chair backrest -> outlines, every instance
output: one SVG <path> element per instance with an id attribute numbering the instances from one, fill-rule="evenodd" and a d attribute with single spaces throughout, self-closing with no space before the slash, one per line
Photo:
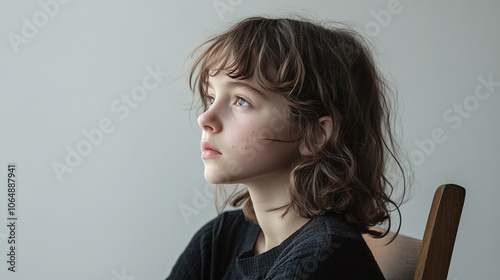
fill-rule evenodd
<path id="1" fill-rule="evenodd" d="M 364 234 L 364 239 L 370 248 L 386 279 L 389 280 L 394 279 L 403 280 L 446 279 L 448 272 L 460 219 L 465 198 L 465 189 L 457 185 L 449 184 L 437 187 L 431 207 L 424 234 L 423 240 L 413 238 L 399 234 L 391 243 L 387 245 L 388 241 L 392 239 L 393 233 L 381 239 L 376 239 Z"/>

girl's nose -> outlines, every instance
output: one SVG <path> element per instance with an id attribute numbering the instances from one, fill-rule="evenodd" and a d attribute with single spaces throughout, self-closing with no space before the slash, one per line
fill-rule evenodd
<path id="1" fill-rule="evenodd" d="M 209 108 L 203 113 L 198 117 L 198 123 L 200 127 L 201 127 L 203 131 L 213 133 L 217 133 L 221 131 L 222 127 L 222 126 L 219 115 L 216 108 L 213 105 Z"/>

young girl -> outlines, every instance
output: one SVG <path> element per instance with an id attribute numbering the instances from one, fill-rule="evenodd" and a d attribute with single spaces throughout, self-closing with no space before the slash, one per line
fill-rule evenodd
<path id="1" fill-rule="evenodd" d="M 386 88 L 362 39 L 351 30 L 326 28 L 306 20 L 253 18 L 243 20 L 224 33 L 205 42 L 192 53 L 206 47 L 191 68 L 190 87 L 199 91 L 204 112 L 197 118 L 202 131 L 201 147 L 205 179 L 220 188 L 222 184 L 244 184 L 244 190 L 230 195 L 225 202 L 235 206 L 242 206 L 242 210 L 224 212 L 203 227 L 194 237 L 173 268 L 169 279 L 378 279 L 384 278 L 360 233 L 370 233 L 377 238 L 386 235 L 369 228 L 385 221 L 390 221 L 391 206 L 399 207 L 390 198 L 393 188 L 385 173 L 388 158 L 396 160 L 394 142 L 390 128 Z"/>

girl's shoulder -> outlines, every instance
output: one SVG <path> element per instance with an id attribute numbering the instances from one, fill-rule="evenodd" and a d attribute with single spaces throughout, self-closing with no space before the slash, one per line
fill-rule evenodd
<path id="1" fill-rule="evenodd" d="M 242 252 L 250 242 L 241 242 L 241 240 L 246 238 L 253 228 L 251 223 L 247 222 L 241 210 L 223 212 L 222 213 L 204 225 L 193 237 L 186 248 L 177 261 L 173 268 L 169 279 L 222 279 L 225 274 L 228 267 L 234 266 L 234 262 L 238 254 Z"/>
<path id="2" fill-rule="evenodd" d="M 321 232 L 325 236 L 334 236 L 349 239 L 362 241 L 363 239 L 359 231 L 350 226 L 342 216 L 333 214 L 325 214 L 313 218 L 308 226 L 307 230 L 311 232 Z"/>
<path id="3" fill-rule="evenodd" d="M 300 229 L 292 235 L 290 239 L 294 246 L 304 246 L 309 248 L 322 247 L 327 243 L 334 240 L 350 243 L 350 242 L 357 243 L 365 243 L 360 233 L 346 222 L 341 216 L 325 214 L 326 215 L 317 216 L 312 218 Z"/>
<path id="4" fill-rule="evenodd" d="M 248 221 L 245 217 L 241 209 L 225 211 L 207 223 L 199 230 L 198 235 L 204 235 L 214 240 L 226 240 L 234 238 L 240 238 L 243 236 L 248 234 L 248 232 L 252 232 L 258 230 L 258 226 L 252 222 Z"/>
<path id="5" fill-rule="evenodd" d="M 220 230 L 229 230 L 236 227 L 246 227 L 251 226 L 255 224 L 247 220 L 241 209 L 236 209 L 238 210 L 233 210 L 225 211 L 221 213 L 211 221 L 207 224 L 212 224 L 212 227 L 216 228 Z"/>
<path id="6" fill-rule="evenodd" d="M 211 229 L 215 227 L 223 227 L 237 225 L 242 225 L 248 223 L 249 223 L 245 218 L 245 217 L 242 210 L 240 209 L 236 209 L 238 210 L 231 210 L 225 211 L 219 214 L 214 218 L 205 224 L 202 228 Z"/>
<path id="7" fill-rule="evenodd" d="M 372 254 L 365 242 L 360 233 L 349 225 L 345 220 L 340 217 L 331 215 L 322 215 L 311 219 L 308 223 L 293 235 L 288 244 L 281 244 L 284 245 L 280 260 L 271 273 L 280 279 L 319 279 L 332 279 L 332 277 L 338 279 L 384 279 Z M 281 278 L 284 274 L 287 277 Z"/>
<path id="8" fill-rule="evenodd" d="M 245 222 L 246 220 L 243 211 L 240 209 L 237 209 L 233 210 L 227 210 L 218 215 L 217 219 L 225 220 L 235 222 Z"/>

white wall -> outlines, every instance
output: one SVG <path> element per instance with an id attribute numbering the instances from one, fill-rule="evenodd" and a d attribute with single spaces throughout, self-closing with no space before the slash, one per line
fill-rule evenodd
<path id="1" fill-rule="evenodd" d="M 421 238 L 434 190 L 439 184 L 453 182 L 467 187 L 467 196 L 448 279 L 497 279 L 500 274 L 497 255 L 500 245 L 497 241 L 500 188 L 497 180 L 500 164 L 500 136 L 499 125 L 500 87 L 497 83 L 481 101 L 474 95 L 481 77 L 500 83 L 500 39 L 498 35 L 500 5 L 499 1 L 400 1 L 389 21 L 377 23 L 376 18 L 394 0 L 362 1 L 256 1 L 234 0 L 204 1 L 69 1 L 65 4 L 49 5 L 50 16 L 39 3 L 58 3 L 51 0 L 1 1 L 0 5 L 0 51 L 0 259 L 7 259 L 10 232 L 7 227 L 7 165 L 12 162 L 17 164 L 16 223 L 16 273 L 9 272 L 5 260 L 0 266 L 0 279 L 128 279 L 164 279 L 196 230 L 216 215 L 212 201 L 204 195 L 204 188 L 211 188 L 204 181 L 199 149 L 200 132 L 195 115 L 188 112 L 191 99 L 182 65 L 189 52 L 207 36 L 245 16 L 299 13 L 316 19 L 345 21 L 376 33 L 369 36 L 377 47 L 377 58 L 386 75 L 395 82 L 401 97 L 405 148 L 416 157 L 414 196 L 403 208 L 402 233 Z M 125 104 L 121 96 L 129 96 L 155 68 L 170 75 L 157 77 L 157 83 L 125 114 Z M 66 166 L 67 146 L 89 153 L 80 160 L 69 158 L 71 165 L 59 180 L 53 167 L 54 161 Z M 100 123 L 106 132 L 89 147 L 81 130 L 95 132 Z M 442 137 L 425 151 L 415 143 L 430 138 L 434 129 L 441 129 Z M 179 210 L 179 206 L 200 208 L 198 213 L 184 219 Z M 229 9 L 219 14 L 213 4 L 227 4 Z M 453 107 L 464 103 L 466 110 L 462 117 Z M 29 27 L 35 20 L 38 25 L 35 30 Z M 479 93 L 487 94 L 484 86 Z"/>

